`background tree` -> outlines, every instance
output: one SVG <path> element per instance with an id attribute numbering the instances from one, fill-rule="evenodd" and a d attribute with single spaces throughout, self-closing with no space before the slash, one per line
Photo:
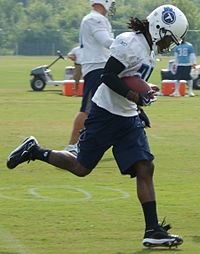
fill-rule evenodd
<path id="1" fill-rule="evenodd" d="M 61 50 L 66 54 L 73 46 L 78 44 L 80 23 L 83 16 L 89 12 L 90 8 L 89 0 L 36 0 L 0 0 L 0 54 L 42 55 L 54 55 L 57 49 Z M 117 12 L 115 16 L 111 18 L 111 23 L 112 23 L 115 36 L 124 31 L 128 31 L 127 27 L 127 23 L 131 16 L 136 16 L 143 19 L 155 8 L 160 5 L 170 1 L 156 0 L 117 0 Z M 200 28 L 200 4 L 199 0 L 172 0 L 171 3 L 179 7 L 186 14 L 190 24 L 190 30 L 196 30 L 188 33 L 188 40 L 192 42 L 199 54 L 200 36 L 199 30 Z"/>

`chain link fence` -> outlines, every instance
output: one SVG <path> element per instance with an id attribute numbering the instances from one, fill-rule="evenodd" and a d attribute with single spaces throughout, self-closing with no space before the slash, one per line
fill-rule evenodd
<path id="1" fill-rule="evenodd" d="M 68 44 L 64 42 L 63 37 L 59 38 L 58 38 L 52 42 L 53 41 L 48 40 L 44 41 L 42 40 L 30 41 L 32 40 L 13 43 L 12 45 L 7 45 L 6 48 L 3 44 L 3 39 L 0 35 L 0 55 L 31 55 L 29 56 L 36 55 L 56 55 L 57 50 L 61 50 L 63 53 L 67 53 L 71 48 L 72 46 L 77 44 L 77 42 L 70 41 L 71 45 L 68 45 L 69 43 Z M 200 56 L 200 30 L 189 30 L 187 36 L 186 40 L 191 43 L 193 44 L 195 51 L 196 55 Z M 115 29 L 114 33 L 116 37 L 119 33 L 125 32 L 122 30 Z"/>

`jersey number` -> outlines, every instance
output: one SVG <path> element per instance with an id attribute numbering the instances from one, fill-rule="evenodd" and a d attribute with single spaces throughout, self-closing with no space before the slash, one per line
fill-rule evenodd
<path id="1" fill-rule="evenodd" d="M 141 64 L 143 65 L 139 68 L 138 72 L 141 74 L 141 78 L 145 80 L 145 81 L 149 81 L 148 80 L 153 70 L 153 67 L 150 66 L 146 64 Z"/>
<path id="2" fill-rule="evenodd" d="M 179 48 L 178 51 L 178 55 L 181 56 L 188 56 L 189 54 L 188 53 L 188 49 L 186 48 Z"/>

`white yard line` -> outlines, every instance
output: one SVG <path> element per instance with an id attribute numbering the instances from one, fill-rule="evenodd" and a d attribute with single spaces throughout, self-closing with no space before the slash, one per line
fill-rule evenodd
<path id="1" fill-rule="evenodd" d="M 95 188 L 98 188 L 113 191 L 111 192 L 116 192 L 120 195 L 119 196 L 111 198 L 107 198 L 97 199 L 99 201 L 111 201 L 121 199 L 126 199 L 130 197 L 128 196 L 130 196 L 128 192 L 122 191 L 124 190 L 109 187 L 105 186 L 99 186 Z"/>
<path id="2" fill-rule="evenodd" d="M 9 190 L 16 190 L 17 191 L 18 186 L 0 187 L 0 199 L 4 199 L 18 201 L 26 201 L 30 202 L 34 201 L 59 202 L 70 202 L 91 201 L 96 201 L 107 202 L 116 200 L 121 199 L 126 199 L 130 197 L 129 193 L 117 188 L 113 188 L 108 186 L 93 186 L 93 189 L 97 188 L 98 189 L 103 189 L 107 191 L 106 195 L 107 197 L 103 198 L 99 198 L 94 196 L 91 192 L 89 192 L 82 188 L 66 185 L 59 186 L 61 185 L 49 186 L 45 185 L 41 185 L 39 186 L 35 186 L 29 187 L 24 186 L 24 188 L 23 192 L 30 195 L 30 198 L 16 197 L 10 194 L 9 195 Z M 52 192 L 54 189 L 69 190 L 74 191 L 78 193 L 79 197 L 75 197 L 71 198 L 70 195 L 68 197 L 60 198 L 53 198 L 47 195 L 43 195 L 41 190 L 43 189 L 50 189 Z M 114 192 L 115 196 L 113 197 L 112 198 Z M 108 197 L 109 193 L 111 197 Z M 81 198 L 80 196 L 81 193 Z"/>
<path id="3" fill-rule="evenodd" d="M 30 188 L 28 189 L 28 193 L 34 196 L 43 200 L 54 202 L 78 202 L 88 200 L 92 198 L 92 194 L 91 194 L 83 189 L 70 186 L 39 186 L 41 187 L 36 187 Z M 47 196 L 40 194 L 38 190 L 42 188 L 49 189 L 63 189 L 76 190 L 74 191 L 79 192 L 84 195 L 83 196 L 82 198 L 51 198 Z"/>
<path id="4" fill-rule="evenodd" d="M 10 249 L 15 250 L 17 253 L 22 254 L 33 254 L 33 252 L 31 250 L 26 248 L 16 237 L 7 230 L 1 226 L 0 227 L 0 241 L 3 241 L 9 245 Z"/>

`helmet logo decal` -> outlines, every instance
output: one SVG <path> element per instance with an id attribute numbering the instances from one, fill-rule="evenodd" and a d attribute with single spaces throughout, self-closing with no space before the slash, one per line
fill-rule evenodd
<path id="1" fill-rule="evenodd" d="M 164 11 L 162 13 L 162 20 L 164 23 L 169 25 L 174 23 L 176 19 L 176 15 L 172 8 L 168 7 L 164 7 Z"/>

